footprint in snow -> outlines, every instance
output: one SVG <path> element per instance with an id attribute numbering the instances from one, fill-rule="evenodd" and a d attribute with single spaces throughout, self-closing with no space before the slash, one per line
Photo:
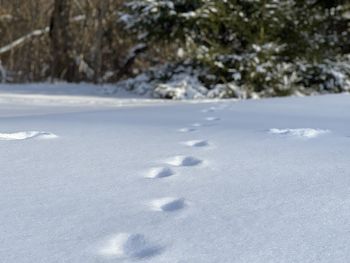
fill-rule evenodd
<path id="1" fill-rule="evenodd" d="M 200 127 L 204 125 L 200 123 L 199 123 L 194 123 L 190 126 L 196 127 Z"/>
<path id="2" fill-rule="evenodd" d="M 100 249 L 98 253 L 106 257 L 126 258 L 135 259 L 139 259 L 148 258 L 156 255 L 160 253 L 162 249 L 161 247 L 154 244 L 148 241 L 144 236 L 145 235 L 137 234 L 121 233 L 111 237 Z"/>
<path id="3" fill-rule="evenodd" d="M 179 132 L 186 133 L 192 132 L 196 131 L 196 128 L 191 128 L 193 127 L 189 128 L 182 128 L 178 130 Z"/>
<path id="4" fill-rule="evenodd" d="M 201 164 L 203 161 L 195 157 L 189 156 L 178 155 L 178 156 L 173 157 L 167 160 L 166 159 L 166 163 L 170 165 L 179 167 L 182 166 L 195 166 Z"/>
<path id="5" fill-rule="evenodd" d="M 52 133 L 39 131 L 20 131 L 22 132 L 4 133 L 0 133 L 0 140 L 17 140 L 36 139 L 53 139 L 58 137 L 58 136 Z"/>
<path id="6" fill-rule="evenodd" d="M 207 113 L 216 111 L 216 107 L 211 107 L 207 109 L 204 109 L 200 112 Z"/>
<path id="7" fill-rule="evenodd" d="M 204 119 L 207 121 L 218 121 L 221 119 L 218 117 L 208 117 Z"/>
<path id="8" fill-rule="evenodd" d="M 174 175 L 175 173 L 171 168 L 165 167 L 154 167 L 156 168 L 152 168 L 145 177 L 147 178 L 154 179 L 168 177 Z"/>
<path id="9" fill-rule="evenodd" d="M 152 210 L 156 211 L 171 212 L 179 210 L 184 208 L 186 204 L 183 198 L 166 197 L 164 198 L 156 199 L 150 202 L 149 204 Z"/>
<path id="10" fill-rule="evenodd" d="M 183 144 L 190 147 L 204 147 L 209 145 L 207 141 L 205 140 L 190 140 L 188 141 L 182 142 L 182 144 Z"/>

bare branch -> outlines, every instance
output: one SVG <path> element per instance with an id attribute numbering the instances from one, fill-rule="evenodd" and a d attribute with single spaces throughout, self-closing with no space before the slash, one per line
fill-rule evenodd
<path id="1" fill-rule="evenodd" d="M 42 29 L 35 30 L 17 39 L 11 43 L 1 48 L 0 49 L 0 55 L 9 51 L 20 45 L 34 37 L 37 37 L 48 33 L 50 29 L 49 27 L 44 27 L 46 28 Z M 73 17 L 71 20 L 71 22 L 78 22 L 86 19 L 85 15 L 80 15 Z"/>
<path id="2" fill-rule="evenodd" d="M 49 27 L 47 27 L 43 29 L 35 30 L 22 37 L 21 37 L 9 44 L 1 48 L 0 49 L 0 54 L 6 53 L 7 52 L 20 45 L 31 38 L 36 36 L 40 36 L 44 34 L 49 32 Z"/>
<path id="3" fill-rule="evenodd" d="M 13 16 L 9 14 L 2 14 L 4 15 L 0 15 L 0 20 L 4 20 L 11 21 L 13 18 Z"/>

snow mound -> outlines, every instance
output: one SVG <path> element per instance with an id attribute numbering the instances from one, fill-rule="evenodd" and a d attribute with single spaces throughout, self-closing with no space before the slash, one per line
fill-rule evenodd
<path id="1" fill-rule="evenodd" d="M 120 233 L 110 239 L 100 251 L 100 254 L 106 256 L 110 257 L 129 258 L 145 258 L 153 256 L 160 252 L 160 248 L 151 244 L 145 239 L 144 235 L 138 234 Z"/>
<path id="2" fill-rule="evenodd" d="M 303 138 L 315 138 L 323 134 L 329 133 L 331 131 L 327 130 L 315 129 L 309 128 L 289 129 L 280 129 L 274 128 L 269 130 L 270 133 L 273 134 L 289 136 Z"/>
<path id="3" fill-rule="evenodd" d="M 167 160 L 167 163 L 174 166 L 194 166 L 198 165 L 202 163 L 202 160 L 199 159 L 195 157 L 189 156 L 185 156 L 179 155 Z"/>
<path id="4" fill-rule="evenodd" d="M 171 169 L 167 167 L 154 167 L 156 168 L 152 168 L 145 177 L 147 178 L 151 178 L 151 179 L 167 177 L 174 175 L 174 171 Z"/>
<path id="5" fill-rule="evenodd" d="M 179 210 L 185 207 L 185 202 L 183 198 L 178 198 L 168 197 L 164 197 L 166 198 L 162 198 L 154 200 L 150 202 L 150 207 L 151 205 L 152 210 L 159 211 L 170 212 L 174 211 Z"/>
<path id="6" fill-rule="evenodd" d="M 35 138 L 42 139 L 50 139 L 57 138 L 58 136 L 52 133 L 39 131 L 20 131 L 22 132 L 6 133 L 0 133 L 0 140 L 23 140 Z"/>

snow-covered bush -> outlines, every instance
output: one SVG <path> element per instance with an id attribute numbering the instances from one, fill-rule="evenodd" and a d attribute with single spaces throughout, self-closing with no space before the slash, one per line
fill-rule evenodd
<path id="1" fill-rule="evenodd" d="M 244 90 L 248 97 L 252 94 L 260 93 L 264 96 L 280 96 L 293 94 L 294 84 L 297 79 L 294 64 L 282 61 L 280 58 L 280 53 L 283 52 L 283 46 L 279 46 L 273 43 L 268 43 L 262 46 L 254 45 L 244 53 L 238 54 L 219 54 L 205 61 L 203 65 L 207 67 L 211 74 L 203 77 L 203 81 L 211 86 L 217 84 L 234 83 L 234 85 L 240 87 L 240 90 Z M 229 85 L 223 85 L 228 87 L 228 95 L 231 89 Z M 237 95 L 237 93 L 232 93 L 237 97 L 243 97 Z"/>
<path id="2" fill-rule="evenodd" d="M 304 87 L 310 88 L 313 92 L 314 91 L 322 93 L 326 93 L 333 92 L 331 93 L 350 91 L 350 55 L 341 60 L 336 61 L 328 60 L 323 61 L 323 63 L 315 64 L 298 64 L 298 72 L 300 76 L 299 84 Z"/>
<path id="3" fill-rule="evenodd" d="M 248 97 L 246 91 L 241 87 L 237 86 L 237 84 L 233 82 L 231 83 L 221 84 L 217 84 L 211 89 L 207 92 L 207 97 L 210 98 L 221 98 L 219 99 L 228 98 L 235 98 L 244 99 Z"/>
<path id="4" fill-rule="evenodd" d="M 152 96 L 150 97 L 169 99 L 192 99 L 205 98 L 208 90 L 200 81 L 198 78 L 198 71 L 189 66 L 167 64 L 160 67 L 153 68 L 146 72 L 137 76 L 137 77 L 125 80 L 119 83 L 118 86 L 135 92 L 141 95 Z"/>
<path id="5" fill-rule="evenodd" d="M 348 69 L 341 56 L 348 47 L 347 37 L 350 30 L 344 26 L 348 20 L 342 14 L 350 7 L 341 1 L 251 0 L 249 1 L 225 0 L 197 0 L 193 1 L 185 0 L 170 1 L 166 0 L 142 0 L 128 2 L 122 20 L 129 31 L 138 35 L 140 41 L 152 44 L 172 44 L 178 47 L 178 57 L 187 63 L 187 72 L 178 73 L 178 67 L 163 67 L 159 76 L 149 73 L 152 93 L 155 97 L 180 98 L 192 93 L 192 87 L 202 95 L 208 97 L 230 97 L 247 98 L 259 96 L 283 96 L 302 93 L 323 92 L 340 92 L 348 89 L 349 83 Z M 339 54 L 339 58 L 333 59 Z"/>
<path id="6" fill-rule="evenodd" d="M 350 91 L 350 60 L 334 61 L 325 60 L 321 63 L 310 64 L 304 61 L 299 61 L 295 63 L 265 61 L 258 59 L 257 52 L 246 57 L 238 56 L 231 56 L 229 71 L 215 74 L 212 68 L 205 67 L 197 64 L 194 68 L 191 63 L 186 65 L 178 64 L 168 64 L 158 67 L 153 68 L 146 72 L 135 77 L 120 82 L 118 86 L 135 92 L 139 94 L 157 98 L 170 99 L 226 98 L 237 98 L 241 99 L 252 98 L 281 96 L 294 95 L 308 95 L 318 93 L 334 93 Z M 219 77 L 224 76 L 230 82 L 222 82 Z M 221 60 L 218 64 L 227 62 L 225 60 Z"/>

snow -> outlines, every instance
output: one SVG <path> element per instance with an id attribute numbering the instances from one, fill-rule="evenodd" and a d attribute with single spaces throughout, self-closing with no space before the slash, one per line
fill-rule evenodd
<path id="1" fill-rule="evenodd" d="M 72 263 L 119 262 L 183 263 L 188 262 L 212 263 L 217 262 L 315 262 L 344 263 L 350 260 L 349 218 L 350 214 L 350 127 L 349 94 L 311 97 L 271 99 L 245 101 L 181 102 L 147 101 L 122 95 L 110 97 L 97 93 L 77 91 L 75 95 L 64 88 L 56 94 L 43 84 L 39 88 L 41 94 L 33 87 L 18 89 L 0 85 L 0 133 L 9 135 L 20 132 L 41 131 L 59 136 L 52 139 L 0 140 L 0 261 L 6 263 L 68 262 Z M 300 139 L 292 134 L 305 128 L 301 134 L 318 131 L 330 131 L 317 137 Z M 270 129 L 281 129 L 282 134 L 272 134 Z M 193 128 L 192 123 L 204 124 Z M 216 121 L 208 121 L 207 117 L 213 117 Z"/>

